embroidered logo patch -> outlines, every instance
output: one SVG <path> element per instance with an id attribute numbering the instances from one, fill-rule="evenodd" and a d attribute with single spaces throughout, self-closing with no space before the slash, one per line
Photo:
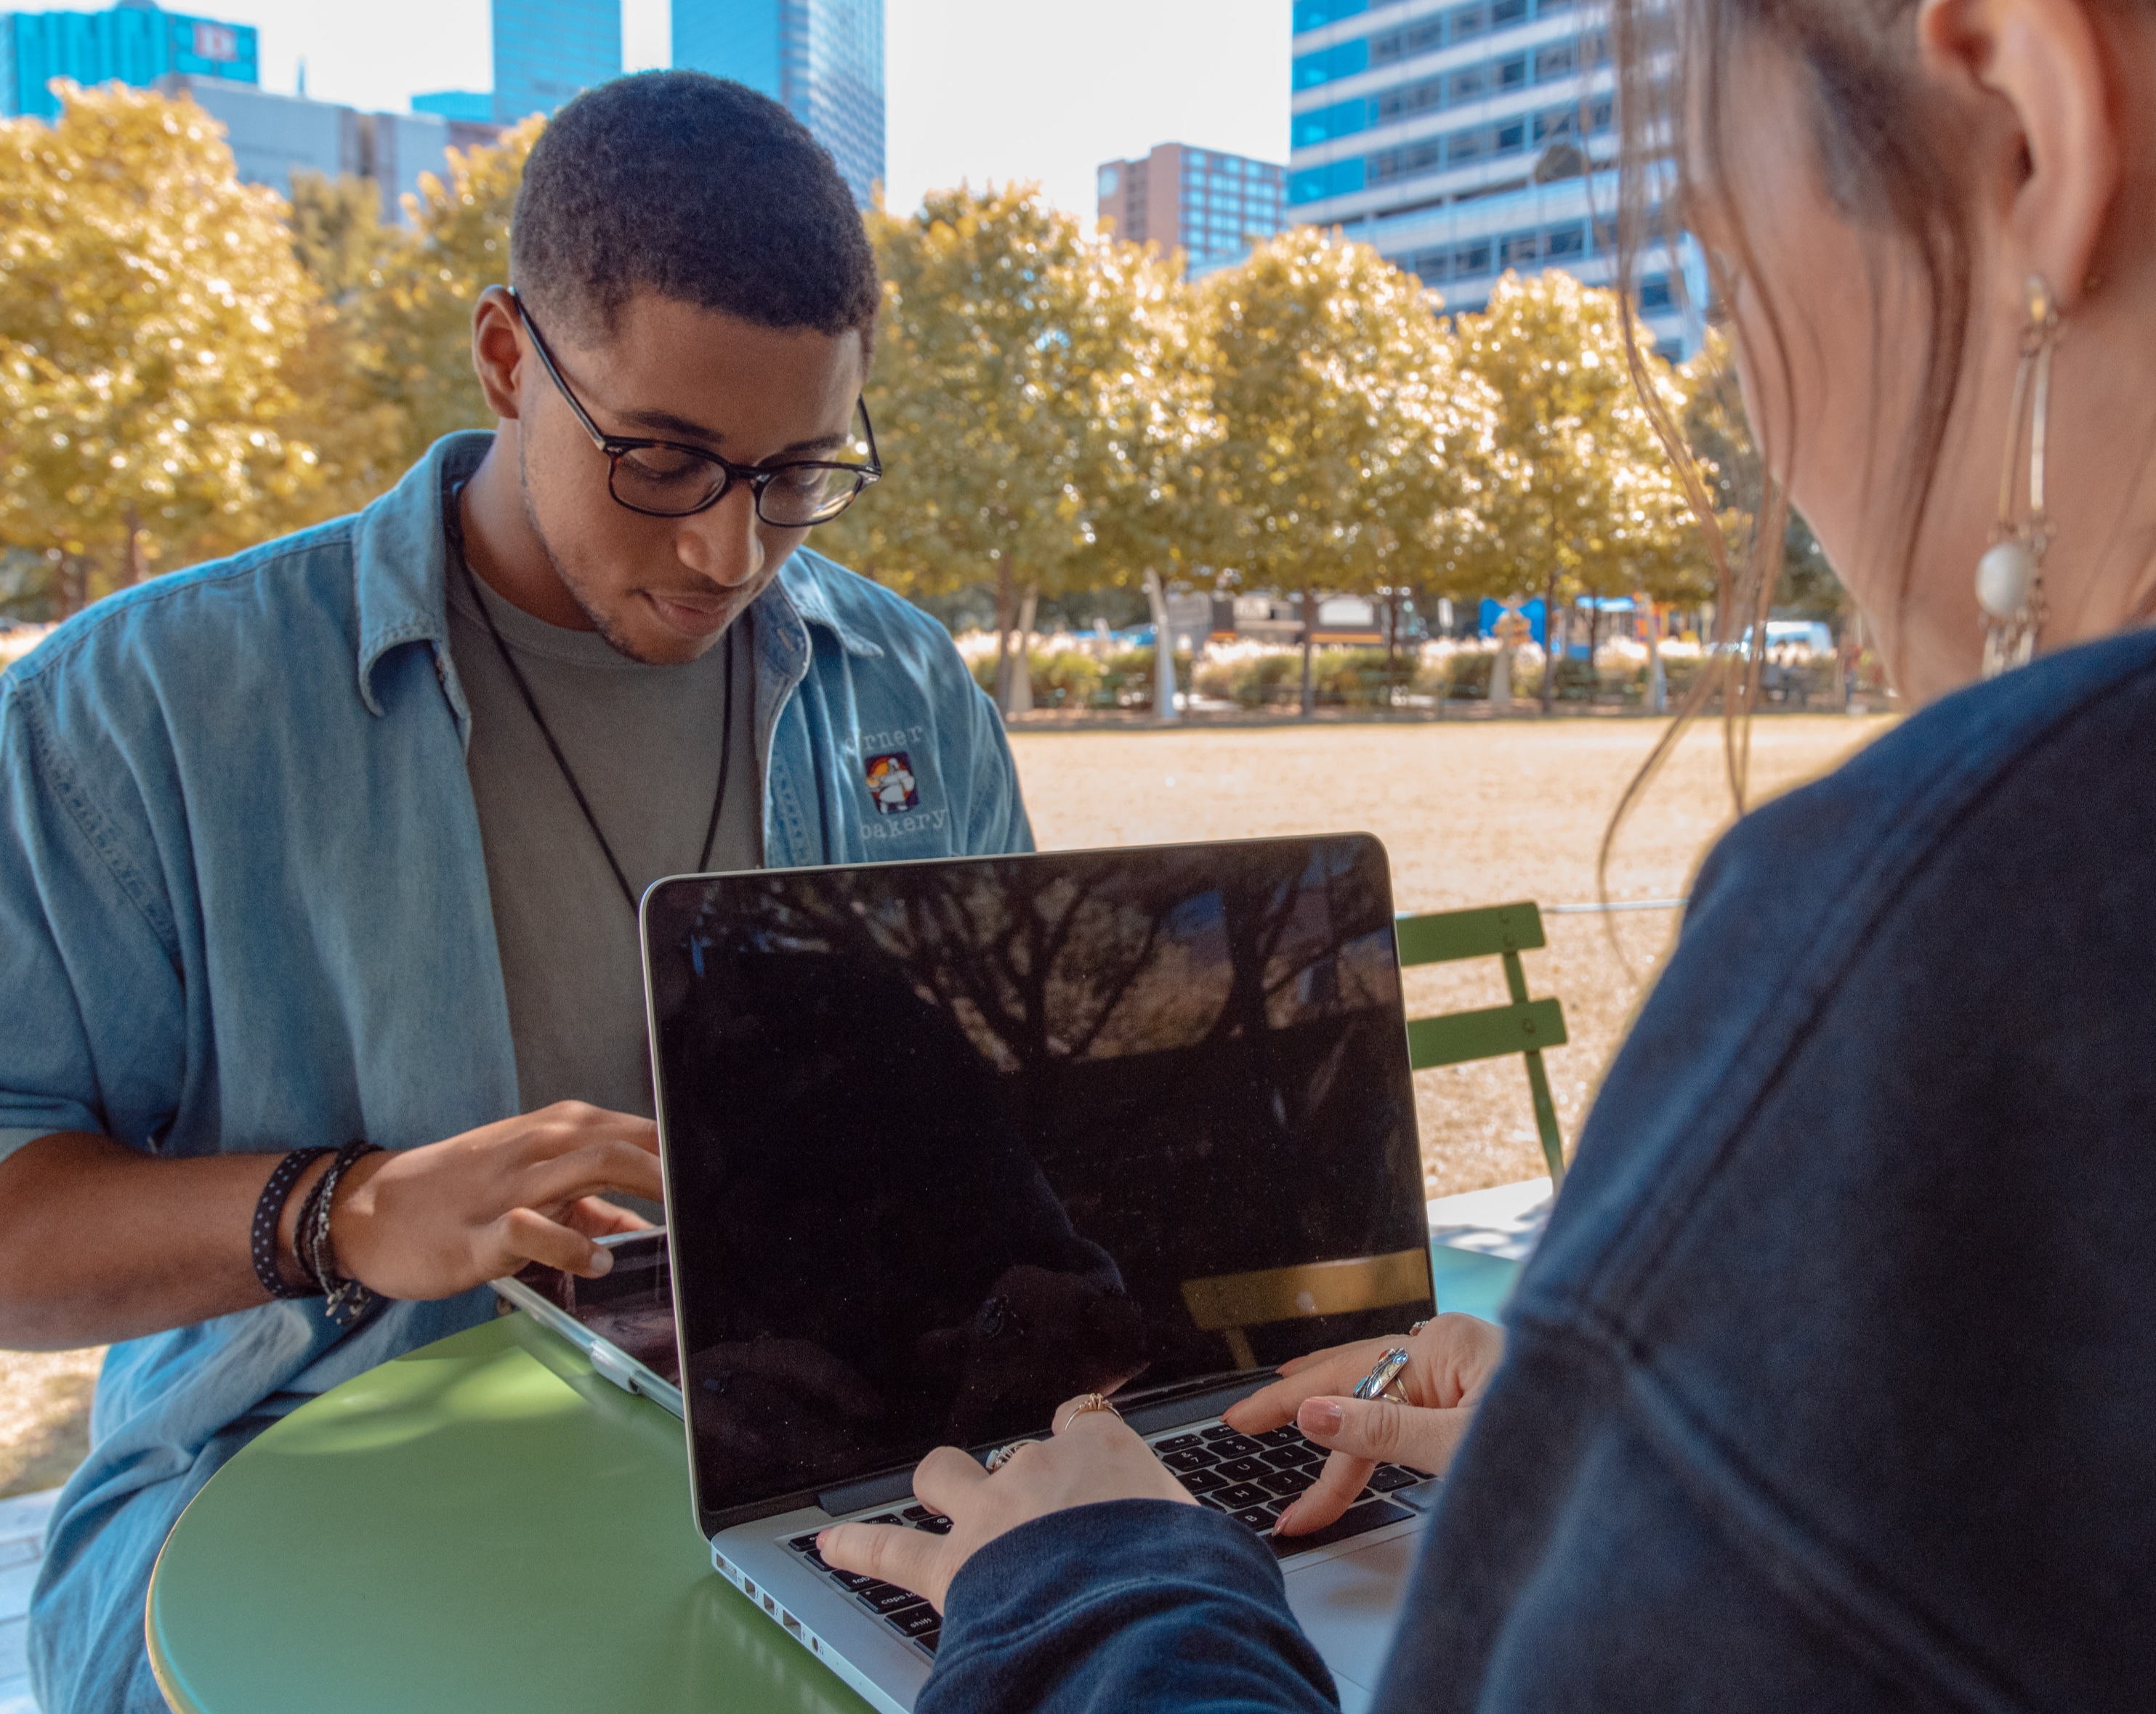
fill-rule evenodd
<path id="1" fill-rule="evenodd" d="M 865 765 L 866 783 L 880 813 L 886 815 L 900 814 L 916 808 L 920 802 L 916 781 L 907 752 L 897 751 L 868 757 Z"/>

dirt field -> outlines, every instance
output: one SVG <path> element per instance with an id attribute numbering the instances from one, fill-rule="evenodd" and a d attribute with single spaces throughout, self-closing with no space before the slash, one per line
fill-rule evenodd
<path id="1" fill-rule="evenodd" d="M 1594 900 L 1595 849 L 1612 807 L 1660 728 L 1649 721 L 1568 720 L 1396 726 L 1337 724 L 1177 731 L 1020 731 L 1013 740 L 1040 842 L 1064 847 L 1356 829 L 1376 833 L 1388 844 L 1401 909 L 1445 909 L 1530 898 L 1545 905 Z M 1548 1058 L 1561 1121 L 1569 1143 L 1627 1019 L 1676 925 L 1674 911 L 1548 918 L 1549 947 L 1526 959 L 1532 992 L 1562 998 L 1572 1040 Z M 1427 1183 L 1432 1195 L 1515 1181 L 1543 1171 L 1520 1061 L 1509 1060 L 1423 1074 L 1417 1080 Z M 1609 893 L 1615 899 L 1675 898 L 1730 813 L 1717 730 L 1692 734 L 1626 829 L 1610 867 Z M 33 1355 L 0 1352 L 0 1497 L 57 1485 L 83 1455 L 91 1384 L 101 1351 Z M 1761 790 L 1779 790 L 1821 772 L 1886 728 L 1885 720 L 1796 716 L 1762 720 L 1754 734 L 1755 782 Z M 1474 967 L 1410 973 L 1410 1013 L 1421 1015 L 1504 1001 L 1500 967 L 1492 960 Z"/>
<path id="2" fill-rule="evenodd" d="M 1019 731 L 1013 740 L 1038 836 L 1044 845 L 1067 847 L 1359 829 L 1378 835 L 1390 853 L 1399 909 L 1445 909 L 1531 899 L 1544 906 L 1594 901 L 1596 850 L 1609 813 L 1661 730 L 1657 721 L 1572 721 L 1110 732 Z M 1546 917 L 1549 947 L 1525 959 L 1531 992 L 1563 1002 L 1571 1042 L 1546 1057 L 1567 1145 L 1574 1141 L 1593 1091 L 1677 925 L 1676 911 Z M 1427 1184 L 1432 1196 L 1515 1181 L 1543 1172 L 1522 1062 L 1510 1059 L 1424 1073 L 1416 1080 Z M 1718 726 L 1694 730 L 1625 828 L 1611 861 L 1608 890 L 1613 900 L 1676 899 L 1730 814 Z M 1754 795 L 1783 790 L 1823 772 L 1887 727 L 1886 719 L 1802 716 L 1762 719 L 1753 731 Z M 1410 1016 L 1504 1003 L 1502 967 L 1493 960 L 1409 973 Z"/>

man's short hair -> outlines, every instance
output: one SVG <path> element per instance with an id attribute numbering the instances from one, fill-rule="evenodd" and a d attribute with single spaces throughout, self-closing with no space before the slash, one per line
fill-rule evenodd
<path id="1" fill-rule="evenodd" d="M 811 328 L 835 336 L 852 329 L 870 341 L 880 296 L 875 256 L 851 194 L 828 151 L 780 105 L 742 84 L 680 69 L 624 76 L 580 94 L 551 119 L 530 154 L 511 219 L 511 280 L 545 316 L 588 338 L 610 334 L 629 298 L 640 290 L 774 329 Z"/>

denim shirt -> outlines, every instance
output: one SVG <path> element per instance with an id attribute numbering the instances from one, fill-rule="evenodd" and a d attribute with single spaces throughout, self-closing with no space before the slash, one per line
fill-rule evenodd
<path id="1" fill-rule="evenodd" d="M 1547 1234 L 1507 1306 L 1507 1352 L 1443 1487 L 1374 1706 L 1379 1714 L 2074 1709 L 2147 1709 L 2156 1669 L 2156 633 L 2066 651 L 1923 711 L 1829 777 L 1746 817 L 1702 870 L 1676 952 L 1602 1086 Z M 1048 1516 L 993 1542 L 959 1571 L 919 1714 L 1332 1709 L 1336 1690 L 1296 1629 L 1277 1568 L 1236 1522 L 1194 1507 L 1136 1501 Z"/>
<path id="2" fill-rule="evenodd" d="M 393 1149 L 429 1143 L 516 1111 L 516 1072 L 465 751 L 470 714 L 446 642 L 442 461 L 475 459 L 485 437 L 446 439 L 392 491 L 357 515 L 117 595 L 69 621 L 0 681 L 0 1154 L 54 1131 L 97 1132 L 162 1158 L 274 1152 L 362 1137 Z M 61 1496 L 32 1608 L 31 1665 L 47 1714 L 162 1709 L 141 1651 L 143 1595 L 151 1559 L 186 1501 L 249 1436 L 309 1396 L 490 1313 L 484 1289 L 440 1303 L 393 1303 L 341 1337 L 314 1301 L 278 1302 L 112 1347 L 92 1408 L 90 1455 Z M 754 608 L 765 849 L 772 866 L 1026 850 L 1032 842 L 1001 723 L 940 626 L 886 590 L 798 549 Z"/>

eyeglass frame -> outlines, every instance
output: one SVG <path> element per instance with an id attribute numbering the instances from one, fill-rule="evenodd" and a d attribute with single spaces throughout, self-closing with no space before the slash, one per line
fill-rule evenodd
<path id="1" fill-rule="evenodd" d="M 749 484 L 753 508 L 759 521 L 776 529 L 809 529 L 833 521 L 884 474 L 865 397 L 857 396 L 856 404 L 865 433 L 870 461 L 865 464 L 839 460 L 797 459 L 768 468 L 739 464 L 705 448 L 660 439 L 610 436 L 602 431 L 567 382 L 548 346 L 516 289 L 505 288 L 547 375 L 596 447 L 608 459 L 608 493 L 617 505 L 641 516 L 669 518 L 695 516 L 718 505 L 739 481 Z M 681 453 L 717 467 L 724 479 L 711 497 L 689 511 L 676 512 L 654 511 L 623 500 L 613 485 L 621 457 L 643 449 L 660 449 Z M 762 495 L 770 482 L 790 471 L 807 468 L 840 470 L 859 479 L 855 488 L 834 512 L 806 525 L 772 521 L 762 512 Z"/>

